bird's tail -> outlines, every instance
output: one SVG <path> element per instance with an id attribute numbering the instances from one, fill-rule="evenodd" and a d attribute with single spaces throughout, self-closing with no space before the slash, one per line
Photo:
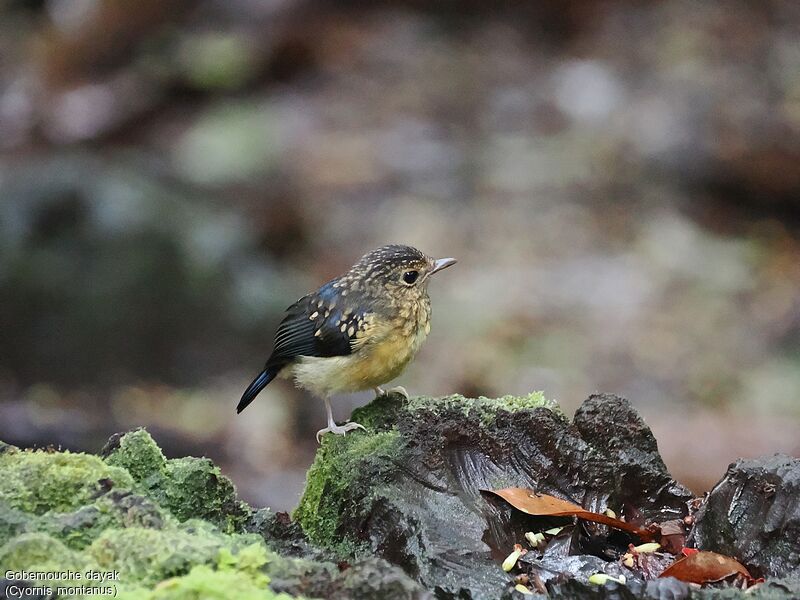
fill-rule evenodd
<path id="1" fill-rule="evenodd" d="M 253 380 L 243 394 L 240 401 L 237 406 L 237 413 L 241 413 L 255 398 L 261 390 L 273 380 L 277 374 L 280 368 L 268 366 Z"/>

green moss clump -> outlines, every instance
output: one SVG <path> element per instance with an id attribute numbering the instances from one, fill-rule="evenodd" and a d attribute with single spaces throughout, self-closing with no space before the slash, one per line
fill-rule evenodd
<path id="1" fill-rule="evenodd" d="M 314 462 L 308 473 L 306 489 L 299 505 L 293 515 L 310 539 L 342 555 L 351 555 L 357 550 L 353 542 L 338 536 L 336 532 L 343 514 L 354 516 L 358 508 L 347 505 L 348 491 L 352 486 L 379 484 L 385 467 L 401 450 L 403 442 L 399 433 L 393 430 L 369 434 L 357 432 L 342 436 L 326 435 Z"/>
<path id="2" fill-rule="evenodd" d="M 0 452 L 0 472 L 4 473 L 0 480 L 0 496 L 9 506 L 31 514 L 41 515 L 49 511 L 68 512 L 90 503 L 105 488 L 114 487 L 131 488 L 134 480 L 125 469 L 107 464 L 98 457 L 81 453 L 36 451 Z"/>
<path id="3" fill-rule="evenodd" d="M 3 572 L 7 570 L 54 574 L 54 578 L 46 580 L 48 587 L 71 586 L 98 587 L 103 584 L 96 580 L 83 579 L 79 581 L 74 580 L 74 574 L 82 575 L 88 571 L 97 573 L 101 570 L 86 554 L 69 549 L 58 540 L 47 534 L 37 532 L 21 534 L 0 547 L 0 562 Z M 58 598 L 73 598 L 74 596 L 60 594 Z"/>
<path id="4" fill-rule="evenodd" d="M 103 530 L 114 527 L 142 526 L 160 528 L 168 517 L 157 504 L 145 497 L 131 492 L 134 480 L 126 469 L 117 465 L 110 465 L 95 456 L 67 452 L 17 451 L 0 454 L 0 463 L 3 473 L 0 483 L 0 546 L 16 535 L 25 532 L 39 532 L 48 534 L 74 549 L 79 550 L 89 545 Z"/>
<path id="5" fill-rule="evenodd" d="M 147 431 L 143 429 L 138 429 L 127 433 L 118 438 L 112 438 L 118 446 L 104 450 L 107 454 L 106 460 L 108 464 L 125 468 L 137 482 L 146 485 L 149 479 L 159 479 L 165 470 L 167 461 L 162 451 Z"/>
<path id="6" fill-rule="evenodd" d="M 89 545 L 104 531 L 110 528 L 141 527 L 160 529 L 171 517 L 156 504 L 146 497 L 126 491 L 115 490 L 101 496 L 92 504 L 82 507 L 72 513 L 48 513 L 30 522 L 27 529 L 47 532 L 62 541 L 68 546 L 75 549 L 82 549 Z"/>
<path id="7" fill-rule="evenodd" d="M 227 600 L 234 598 L 238 600 L 288 600 L 292 597 L 285 594 L 276 594 L 268 588 L 244 574 L 236 571 L 224 571 L 216 570 L 204 565 L 194 567 L 186 576 L 169 579 L 161 583 L 152 591 L 141 589 L 127 591 L 119 595 L 120 600 Z"/>
<path id="8" fill-rule="evenodd" d="M 229 546 L 235 547 L 241 543 L 236 537 L 230 538 L 201 526 L 182 529 L 157 530 L 136 527 L 123 529 L 108 529 L 94 541 L 88 550 L 89 555 L 101 568 L 118 570 L 122 581 L 136 581 L 146 585 L 155 584 L 165 579 L 188 573 L 193 566 L 201 564 L 216 564 L 221 550 Z"/>
<path id="9" fill-rule="evenodd" d="M 143 428 L 123 435 L 107 452 L 106 462 L 111 465 L 121 466 L 129 471 L 136 481 L 135 489 L 168 510 L 180 521 L 196 517 L 209 520 L 230 533 L 238 530 L 248 517 L 250 512 L 247 506 L 237 499 L 235 487 L 213 462 L 206 458 L 195 458 L 191 457 L 167 460 L 150 435 Z"/>
<path id="10" fill-rule="evenodd" d="M 122 598 L 180 599 L 185 598 L 249 598 L 269 600 L 284 599 L 289 596 L 272 593 L 268 588 L 269 578 L 266 573 L 269 565 L 277 557 L 268 550 L 262 538 L 255 534 L 225 534 L 203 520 L 191 520 L 179 525 L 173 520 L 165 529 L 148 529 L 143 527 L 111 528 L 104 530 L 91 545 L 82 551 L 73 550 L 51 535 L 39 532 L 19 534 L 0 548 L 0 564 L 5 569 L 48 572 L 118 571 L 119 583 L 115 584 Z M 66 580 L 62 584 L 75 584 Z M 103 585 L 95 582 L 87 585 Z"/>
<path id="11" fill-rule="evenodd" d="M 468 416 L 476 416 L 486 423 L 491 422 L 500 411 L 512 412 L 541 408 L 545 408 L 563 416 L 560 408 L 557 402 L 547 399 L 542 392 L 533 392 L 524 396 L 507 395 L 499 398 L 489 398 L 485 397 L 471 398 L 458 394 L 441 397 L 418 396 L 408 399 L 398 394 L 390 394 L 376 399 L 367 405 L 357 409 L 353 413 L 352 420 L 362 424 L 369 430 L 385 430 L 394 428 L 396 423 L 411 414 L 423 412 L 439 415 L 446 411 L 456 410 Z"/>
<path id="12" fill-rule="evenodd" d="M 49 534 L 71 548 L 79 550 L 90 544 L 109 523 L 97 507 L 93 505 L 88 505 L 70 513 L 49 513 L 31 521 L 28 529 Z"/>
<path id="13" fill-rule="evenodd" d="M 206 519 L 216 523 L 226 531 L 235 531 L 249 515 L 246 505 L 237 500 L 235 488 L 230 480 L 221 474 L 219 468 L 210 459 L 187 457 L 168 461 L 163 486 L 151 489 L 153 497 L 172 512 L 180 520 L 196 517 Z"/>
<path id="14" fill-rule="evenodd" d="M 168 460 L 146 431 L 139 430 L 112 439 L 105 452 L 106 458 L 68 452 L 24 451 L 0 443 L 0 564 L 6 569 L 60 573 L 67 571 L 118 571 L 118 597 L 163 599 L 232 598 L 271 600 L 289 598 L 269 591 L 267 571 L 275 555 L 269 551 L 260 535 L 237 533 L 251 510 L 236 498 L 234 486 L 209 459 L 187 458 Z M 55 580 L 49 583 L 71 585 L 76 582 Z"/>
<path id="15" fill-rule="evenodd" d="M 60 541 L 44 533 L 25 533 L 17 536 L 0 547 L 0 564 L 4 570 L 16 570 L 50 572 L 62 572 L 66 570 L 81 571 L 88 566 L 89 562 L 86 557 L 69 549 Z"/>
<path id="16" fill-rule="evenodd" d="M 228 547 L 224 547 L 220 550 L 217 560 L 217 567 L 221 570 L 238 570 L 249 575 L 256 581 L 265 585 L 270 579 L 261 573 L 261 568 L 267 564 L 273 557 L 260 542 L 259 540 L 241 548 L 235 555 Z"/>
<path id="17" fill-rule="evenodd" d="M 13 508 L 5 502 L 0 501 L 0 547 L 10 539 L 16 535 L 25 531 L 30 518 L 27 514 L 19 510 Z"/>
<path id="18" fill-rule="evenodd" d="M 118 530 L 110 529 L 103 533 L 87 552 L 73 551 L 51 536 L 41 533 L 27 533 L 18 536 L 0 548 L 0 563 L 4 569 L 57 573 L 94 571 L 119 572 L 118 597 L 131 599 L 174 600 L 208 598 L 237 598 L 259 600 L 285 600 L 290 596 L 274 593 L 268 588 L 269 580 L 264 569 L 273 558 L 260 537 L 253 535 L 225 536 L 199 520 L 186 529 L 165 531 L 134 528 Z M 67 579 L 50 582 L 54 584 L 76 585 Z M 97 582 L 84 581 L 80 585 L 104 585 Z"/>
<path id="19" fill-rule="evenodd" d="M 539 408 L 544 408 L 562 414 L 557 402 L 547 399 L 542 392 L 538 391 L 524 396 L 507 395 L 499 398 L 489 398 L 482 396 L 475 398 L 468 398 L 458 394 L 438 398 L 426 397 L 414 397 L 408 401 L 407 410 L 411 412 L 425 410 L 437 413 L 447 410 L 457 409 L 467 416 L 477 415 L 484 421 L 493 419 L 499 411 L 514 412 Z"/>

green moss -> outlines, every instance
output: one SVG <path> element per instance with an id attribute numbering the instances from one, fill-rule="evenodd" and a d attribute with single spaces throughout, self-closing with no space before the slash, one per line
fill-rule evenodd
<path id="1" fill-rule="evenodd" d="M 437 413 L 447 410 L 458 410 L 467 415 L 477 415 L 484 420 L 493 419 L 499 411 L 513 412 L 540 408 L 544 408 L 561 414 L 560 408 L 555 401 L 547 399 L 542 392 L 533 392 L 525 396 L 516 396 L 508 395 L 498 398 L 489 398 L 481 396 L 477 398 L 468 398 L 458 394 L 438 398 L 428 397 L 414 397 L 408 401 L 407 410 L 411 412 L 422 410 L 430 411 Z"/>
<path id="2" fill-rule="evenodd" d="M 161 450 L 147 431 L 142 428 L 125 434 L 119 438 L 117 447 L 110 451 L 106 459 L 107 464 L 124 467 L 137 482 L 147 485 L 148 478 L 161 478 L 165 469 L 167 461 Z"/>
<path id="3" fill-rule="evenodd" d="M 456 410 L 467 415 L 475 415 L 485 422 L 493 421 L 499 411 L 511 412 L 541 408 L 545 408 L 563 416 L 558 403 L 547 399 L 542 392 L 533 392 L 525 396 L 516 396 L 508 395 L 498 398 L 489 398 L 485 397 L 469 398 L 457 394 L 441 397 L 418 396 L 408 399 L 398 394 L 391 394 L 377 398 L 367 405 L 353 411 L 352 420 L 362 424 L 370 431 L 391 429 L 403 419 L 420 412 L 433 413 L 437 415 L 450 410 Z"/>
<path id="4" fill-rule="evenodd" d="M 68 570 L 76 570 L 81 571 L 88 566 L 89 562 L 86 557 L 69 549 L 58 540 L 44 533 L 25 533 L 15 537 L 0 548 L 0 564 L 4 570 L 21 570 L 30 571 L 53 572 Z"/>
<path id="5" fill-rule="evenodd" d="M 131 527 L 136 526 L 159 529 L 171 520 L 171 516 L 157 504 L 145 496 L 125 491 L 114 491 L 99 498 L 94 505 L 101 514 L 108 517 L 108 523 L 113 523 L 120 527 Z"/>
<path id="6" fill-rule="evenodd" d="M 262 539 L 255 534 L 227 535 L 202 520 L 192 520 L 181 525 L 162 530 L 133 527 L 125 529 L 107 529 L 83 552 L 71 550 L 57 539 L 45 533 L 27 533 L 18 535 L 0 548 L 0 563 L 5 569 L 52 572 L 95 570 L 119 572 L 119 589 L 123 598 L 202 598 L 218 596 L 202 594 L 205 585 L 231 586 L 231 597 L 286 598 L 266 590 L 269 580 L 264 570 L 274 556 L 266 547 Z M 254 595 L 238 596 L 238 590 Z M 198 591 L 199 596 L 191 596 L 192 590 Z"/>
<path id="7" fill-rule="evenodd" d="M 180 521 L 195 517 L 207 519 L 229 532 L 238 530 L 250 514 L 249 508 L 237 499 L 234 485 L 209 459 L 192 457 L 167 460 L 150 435 L 143 428 L 126 434 L 119 439 L 117 445 L 110 450 L 105 460 L 108 464 L 120 466 L 130 471 L 137 483 L 135 489 L 167 509 Z"/>
<path id="8" fill-rule="evenodd" d="M 7 569 L 50 572 L 118 571 L 119 581 L 113 583 L 121 598 L 183 599 L 234 598 L 273 600 L 289 598 L 268 590 L 270 564 L 292 562 L 272 554 L 259 535 L 237 533 L 250 508 L 236 498 L 234 486 L 208 458 L 167 459 L 146 431 L 138 430 L 111 440 L 105 461 L 95 456 L 65 452 L 21 451 L 5 445 L 0 448 L 0 555 L 0 565 Z M 103 582 L 82 582 L 99 587 Z M 75 585 L 75 581 L 49 582 Z"/>
<path id="9" fill-rule="evenodd" d="M 131 488 L 133 480 L 125 469 L 107 464 L 98 457 L 80 453 L 36 451 L 22 451 L 0 453 L 0 494 L 10 507 L 38 515 L 51 511 L 68 512 L 90 503 L 104 488 L 113 487 Z"/>
<path id="10" fill-rule="evenodd" d="M 82 507 L 72 513 L 48 513 L 30 522 L 27 529 L 47 532 L 62 541 L 71 548 L 82 549 L 89 545 L 104 531 L 110 528 L 141 527 L 160 529 L 170 517 L 157 505 L 145 497 L 126 491 L 113 491 L 98 498 L 93 504 Z"/>
<path id="11" fill-rule="evenodd" d="M 353 542 L 337 536 L 336 532 L 343 514 L 353 516 L 358 507 L 346 506 L 347 489 L 355 485 L 375 485 L 380 481 L 384 469 L 399 452 L 403 442 L 398 432 L 393 430 L 371 434 L 357 432 L 342 436 L 327 435 L 307 476 L 307 482 L 304 494 L 294 516 L 310 539 L 343 555 L 352 555 L 355 549 Z"/>
<path id="12" fill-rule="evenodd" d="M 235 531 L 249 515 L 249 508 L 244 504 L 237 500 L 235 488 L 230 480 L 222 475 L 218 467 L 210 459 L 187 457 L 168 461 L 164 484 L 151 490 L 154 498 L 169 509 L 180 520 L 196 517 L 211 520 L 227 531 Z"/>
<path id="13" fill-rule="evenodd" d="M 102 531 L 108 525 L 99 509 L 93 505 L 80 508 L 76 511 L 71 513 L 49 513 L 30 522 L 29 529 L 49 534 L 71 548 L 80 550 L 91 543 Z"/>
<path id="14" fill-rule="evenodd" d="M 0 501 L 0 547 L 14 536 L 25 531 L 30 518 L 26 513 L 13 508 L 5 502 Z"/>
<path id="15" fill-rule="evenodd" d="M 221 533 L 212 526 L 201 521 L 190 521 L 179 528 L 159 530 L 135 527 L 124 529 L 108 529 L 88 548 L 88 553 L 101 568 L 119 570 L 122 581 L 135 581 L 146 584 L 154 584 L 167 578 L 186 574 L 195 565 L 204 564 L 218 566 L 221 554 L 235 556 L 243 548 L 262 541 L 255 535 L 239 535 L 229 536 Z M 248 571 L 252 570 L 251 562 L 245 565 Z"/>
<path id="16" fill-rule="evenodd" d="M 245 574 L 235 571 L 226 571 L 214 570 L 207 566 L 201 565 L 193 568 L 187 575 L 170 579 L 161 583 L 152 591 L 140 589 L 133 590 L 122 593 L 119 598 L 123 600 L 229 600 L 233 598 L 240 600 L 287 600 L 292 597 L 285 594 L 276 594 L 261 584 Z"/>
<path id="17" fill-rule="evenodd" d="M 21 451 L 0 455 L 4 475 L 0 480 L 0 494 L 4 499 L 0 504 L 0 545 L 16 534 L 24 532 L 40 532 L 49 534 L 74 549 L 81 549 L 89 545 L 103 531 L 108 528 L 133 526 L 160 527 L 167 517 L 159 506 L 143 496 L 134 494 L 127 489 L 135 485 L 128 471 L 116 465 L 110 465 L 93 456 L 66 452 Z"/>
<path id="18" fill-rule="evenodd" d="M 355 409 L 352 414 L 351 420 L 361 424 L 370 432 L 383 429 L 392 429 L 397 420 L 397 415 L 407 409 L 408 401 L 404 397 L 399 394 L 389 394 L 375 399 L 365 406 Z M 333 436 L 327 435 L 326 439 Z"/>
<path id="19" fill-rule="evenodd" d="M 264 575 L 261 570 L 272 558 L 262 543 L 255 542 L 243 547 L 235 554 L 227 547 L 223 547 L 218 554 L 217 561 L 217 568 L 220 570 L 238 570 L 248 575 L 261 585 L 265 585 L 269 582 L 269 578 Z"/>
<path id="20" fill-rule="evenodd" d="M 43 533 L 24 533 L 0 547 L 0 563 L 4 569 L 47 572 L 119 571 L 119 582 L 114 584 L 119 589 L 119 598 L 140 599 L 144 598 L 161 599 L 250 598 L 268 600 L 288 599 L 286 595 L 273 593 L 268 588 L 269 580 L 264 571 L 269 562 L 274 558 L 258 535 L 226 536 L 202 521 L 193 521 L 178 529 L 160 530 L 133 528 L 105 531 L 86 552 L 73 551 L 53 537 Z M 80 585 L 104 585 L 98 582 L 84 582 Z M 75 585 L 74 581 L 63 580 L 64 584 Z"/>

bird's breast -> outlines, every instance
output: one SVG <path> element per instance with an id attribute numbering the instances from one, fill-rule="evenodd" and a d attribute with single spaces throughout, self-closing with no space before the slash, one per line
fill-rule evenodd
<path id="1" fill-rule="evenodd" d="M 316 357 L 302 357 L 292 368 L 292 374 L 298 385 L 320 395 L 326 395 L 370 389 L 392 380 L 400 375 L 416 354 L 430 331 L 430 307 L 428 303 L 421 303 L 417 306 L 398 311 L 393 318 L 375 319 L 368 337 L 350 355 L 324 358 Z"/>
<path id="2" fill-rule="evenodd" d="M 360 381 L 361 389 L 366 389 L 383 384 L 399 376 L 416 354 L 430 331 L 430 306 L 426 299 L 421 302 L 410 305 L 399 310 L 396 317 L 388 320 L 390 324 L 382 335 L 376 337 L 372 343 L 366 344 L 355 353 L 356 359 L 350 372 L 354 380 Z"/>

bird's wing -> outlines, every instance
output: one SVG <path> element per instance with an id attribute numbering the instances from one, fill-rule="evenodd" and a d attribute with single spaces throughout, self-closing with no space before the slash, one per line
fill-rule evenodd
<path id="1" fill-rule="evenodd" d="M 287 309 L 287 313 L 276 332 L 274 349 L 267 363 L 268 366 L 281 366 L 300 356 L 327 357 L 349 355 L 363 343 L 374 319 L 374 315 L 367 311 L 345 303 L 331 282 L 324 286 L 316 293 L 303 297 Z"/>
<path id="2" fill-rule="evenodd" d="M 345 356 L 357 351 L 366 343 L 380 340 L 384 332 L 389 331 L 389 322 L 377 318 L 376 314 L 351 301 L 346 303 L 347 298 L 334 287 L 335 280 L 323 286 L 318 292 L 305 296 L 289 307 L 276 333 L 274 349 L 263 370 L 246 389 L 237 407 L 239 413 L 250 404 L 261 390 L 288 364 L 299 356 L 320 357 Z"/>

